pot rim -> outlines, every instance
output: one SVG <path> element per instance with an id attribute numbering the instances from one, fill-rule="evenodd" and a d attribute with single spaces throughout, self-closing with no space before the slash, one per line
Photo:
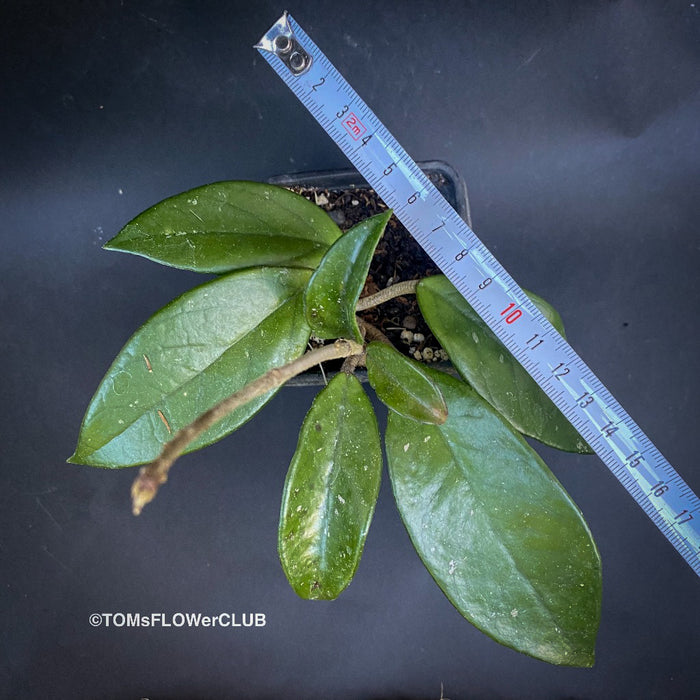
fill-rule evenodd
<path id="1" fill-rule="evenodd" d="M 299 186 L 318 187 L 329 189 L 358 189 L 368 187 L 369 184 L 358 171 L 352 168 L 310 171 L 300 171 L 292 173 L 273 176 L 267 179 L 267 183 L 285 187 Z M 418 161 L 417 165 L 428 175 L 441 175 L 454 189 L 454 200 L 449 202 L 472 229 L 471 210 L 466 182 L 455 168 L 447 162 L 439 160 Z"/>

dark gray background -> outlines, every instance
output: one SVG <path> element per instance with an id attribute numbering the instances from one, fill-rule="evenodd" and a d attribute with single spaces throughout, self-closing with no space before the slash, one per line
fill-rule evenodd
<path id="1" fill-rule="evenodd" d="M 160 306 L 202 278 L 99 248 L 132 216 L 166 196 L 219 179 L 261 179 L 286 171 L 346 167 L 345 158 L 251 46 L 286 7 L 275 2 L 58 1 L 4 3 L 0 11 L 1 271 L 2 452 L 0 538 L 3 565 L 0 694 L 15 698 L 439 698 L 441 682 L 449 698 L 689 698 L 700 694 L 700 588 L 698 579 L 597 459 L 540 450 L 585 513 L 604 561 L 604 607 L 594 670 L 557 669 L 498 646 L 464 621 L 441 594 L 412 551 L 385 481 L 357 578 L 336 603 L 308 603 L 295 598 L 276 559 L 276 524 L 283 479 L 313 389 L 286 389 L 248 425 L 215 446 L 182 460 L 157 499 L 138 520 L 130 515 L 128 492 L 135 471 L 110 472 L 67 464 L 86 405 L 110 362 L 132 331 Z M 520 283 L 553 301 L 564 317 L 572 343 L 696 491 L 700 491 L 698 458 L 699 168 L 699 9 L 691 2 L 296 2 L 288 8 L 416 159 L 445 158 L 468 181 L 476 231 Z M 88 625 L 90 612 L 264 612 L 268 623 L 262 629 L 105 629 Z"/>

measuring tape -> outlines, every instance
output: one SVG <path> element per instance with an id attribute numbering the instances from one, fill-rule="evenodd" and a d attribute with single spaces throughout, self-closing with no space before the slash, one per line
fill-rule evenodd
<path id="1" fill-rule="evenodd" d="M 584 362 L 550 324 L 373 113 L 296 22 L 285 12 L 255 47 L 309 111 L 511 353 L 520 362 L 698 575 L 700 575 L 700 500 Z"/>

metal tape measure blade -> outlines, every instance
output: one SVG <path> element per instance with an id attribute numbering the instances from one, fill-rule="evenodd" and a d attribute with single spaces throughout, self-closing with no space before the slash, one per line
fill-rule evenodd
<path id="1" fill-rule="evenodd" d="M 262 38 L 256 48 L 386 203 L 475 310 L 567 418 L 700 577 L 700 500 L 578 355 L 560 335 L 417 166 L 404 149 L 291 16 L 285 13 Z"/>

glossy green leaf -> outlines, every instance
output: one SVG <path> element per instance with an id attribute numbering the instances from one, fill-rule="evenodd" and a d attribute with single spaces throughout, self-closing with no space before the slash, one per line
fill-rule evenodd
<path id="1" fill-rule="evenodd" d="M 520 431 L 553 447 L 573 452 L 590 453 L 590 449 L 576 430 L 526 371 L 510 353 L 446 277 L 440 275 L 423 279 L 418 286 L 417 297 L 422 314 L 433 332 L 447 352 L 453 365 L 472 387 L 488 401 Z M 562 335 L 564 331 L 559 314 L 540 297 L 528 292 L 531 299 Z"/>
<path id="2" fill-rule="evenodd" d="M 335 599 L 350 582 L 358 566 L 379 490 L 382 462 L 380 441 L 376 418 L 371 404 L 357 378 L 340 371 L 318 395 L 304 421 L 297 448 L 291 463 L 284 488 L 279 531 L 279 552 L 284 571 L 291 585 L 298 595 L 307 599 Z"/>
<path id="3" fill-rule="evenodd" d="M 526 293 L 537 308 L 554 327 L 562 337 L 566 338 L 565 328 L 561 317 L 557 310 L 541 297 L 533 292 L 527 291 Z"/>
<path id="4" fill-rule="evenodd" d="M 556 665 L 592 666 L 601 605 L 601 572 L 598 551 L 581 513 L 536 453 L 489 405 L 462 381 L 429 369 L 448 405 L 448 420 L 441 426 L 422 424 L 390 412 L 386 438 L 388 464 L 397 505 L 415 547 L 436 582 L 463 616 L 500 643 Z"/>
<path id="5" fill-rule="evenodd" d="M 390 210 L 382 214 L 369 218 L 354 226 L 333 244 L 324 257 L 309 284 L 305 298 L 306 317 L 314 335 L 320 338 L 327 339 L 344 337 L 362 342 L 362 338 L 355 319 L 355 307 L 364 286 L 373 254 L 377 244 L 391 215 Z"/>
<path id="6" fill-rule="evenodd" d="M 442 394 L 422 365 L 408 358 L 386 343 L 372 342 L 367 347 L 366 363 L 369 382 L 380 400 L 396 412 L 406 417 L 422 422 L 434 424 L 443 424 L 447 417 L 447 408 Z"/>
<path id="7" fill-rule="evenodd" d="M 153 206 L 135 218 L 105 245 L 107 249 L 133 253 L 170 266 L 202 272 L 218 273 L 255 266 L 278 266 L 315 268 L 331 244 L 341 235 L 341 231 L 325 212 L 301 196 L 282 188 L 254 182 L 230 181 L 203 186 L 171 197 Z"/>
<path id="8" fill-rule="evenodd" d="M 310 332 L 303 315 L 303 289 L 310 276 L 310 271 L 281 268 L 257 268 L 228 274 L 189 291 L 156 313 L 129 340 L 111 366 L 87 409 L 72 462 L 107 467 L 121 467 L 152 461 L 176 431 L 187 425 L 211 406 L 272 368 L 284 364 L 303 354 Z M 270 392 L 246 404 L 206 432 L 189 447 L 189 452 L 219 439 L 237 428 L 269 400 L 274 392 Z"/>

